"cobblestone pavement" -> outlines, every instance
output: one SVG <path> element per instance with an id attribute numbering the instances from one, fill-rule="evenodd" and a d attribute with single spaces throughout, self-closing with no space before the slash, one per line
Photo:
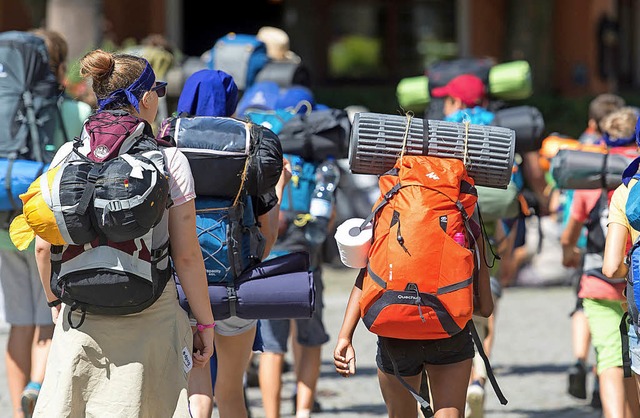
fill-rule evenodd
<path id="1" fill-rule="evenodd" d="M 567 377 L 566 370 L 571 363 L 569 313 L 574 303 L 573 290 L 567 287 L 553 287 L 535 288 L 514 287 L 505 290 L 497 311 L 497 329 L 492 361 L 499 384 L 510 403 L 502 407 L 491 389 L 487 389 L 485 417 L 490 418 L 536 418 L 540 417 L 561 418 L 597 418 L 601 414 L 589 407 L 589 400 L 582 401 L 570 397 L 566 392 Z M 354 338 L 357 357 L 357 374 L 347 379 L 337 376 L 332 365 L 332 352 L 355 274 L 353 270 L 327 268 L 325 275 L 325 322 L 332 340 L 323 347 L 323 359 L 317 397 L 324 411 L 313 416 L 317 418 L 332 417 L 385 417 L 386 411 L 377 383 L 375 361 L 375 338 L 361 323 Z M 283 375 L 282 417 L 290 416 L 292 409 L 293 374 L 289 372 Z M 0 361 L 0 417 L 10 417 L 4 361 Z M 249 388 L 247 392 L 253 418 L 264 417 L 258 388 Z M 4 359 L 7 336 L 7 326 L 0 326 L 0 356 Z M 594 380 L 589 375 L 589 394 Z"/>

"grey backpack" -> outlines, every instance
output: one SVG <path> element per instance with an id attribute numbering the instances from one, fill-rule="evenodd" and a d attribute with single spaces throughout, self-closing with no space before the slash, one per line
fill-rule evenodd
<path id="1" fill-rule="evenodd" d="M 54 154 L 53 138 L 57 125 L 62 120 L 57 106 L 60 93 L 57 80 L 50 69 L 47 49 L 43 39 L 31 33 L 15 31 L 0 33 L 0 202 L 0 211 L 21 211 L 21 203 L 18 196 L 26 191 L 30 182 L 39 176 Z"/>

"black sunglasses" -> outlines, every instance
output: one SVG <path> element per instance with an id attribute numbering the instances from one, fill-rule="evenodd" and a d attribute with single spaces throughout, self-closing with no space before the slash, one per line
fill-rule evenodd
<path id="1" fill-rule="evenodd" d="M 154 87 L 152 87 L 150 91 L 155 91 L 157 94 L 159 98 L 164 97 L 166 94 L 166 90 L 167 82 L 161 81 L 156 81 L 156 83 Z"/>

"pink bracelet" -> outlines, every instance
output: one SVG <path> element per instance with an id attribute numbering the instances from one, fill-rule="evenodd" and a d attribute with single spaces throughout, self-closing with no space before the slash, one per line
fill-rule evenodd
<path id="1" fill-rule="evenodd" d="M 215 326 L 215 322 L 214 322 L 210 324 L 199 324 L 199 322 L 196 326 L 198 331 L 200 331 L 200 332 L 206 329 L 214 328 Z"/>

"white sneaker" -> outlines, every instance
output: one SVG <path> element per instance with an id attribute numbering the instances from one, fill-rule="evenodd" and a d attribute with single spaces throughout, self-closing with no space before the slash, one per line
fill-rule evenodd
<path id="1" fill-rule="evenodd" d="M 477 384 L 473 384 L 468 387 L 466 399 L 468 408 L 465 414 L 466 418 L 484 418 L 484 397 L 485 393 L 484 389 L 481 385 Z"/>
<path id="2" fill-rule="evenodd" d="M 465 405 L 465 418 L 470 418 L 471 414 L 471 410 L 470 406 L 468 402 L 466 402 Z"/>

